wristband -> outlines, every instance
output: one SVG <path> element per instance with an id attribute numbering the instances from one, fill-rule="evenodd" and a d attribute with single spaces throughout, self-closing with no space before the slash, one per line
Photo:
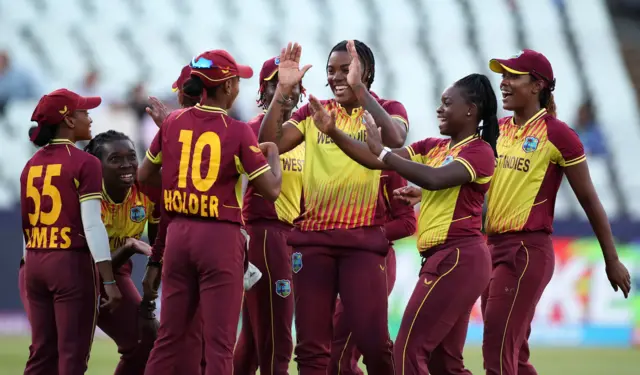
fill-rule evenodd
<path id="1" fill-rule="evenodd" d="M 111 285 L 116 284 L 116 281 L 114 280 L 110 280 L 112 281 L 103 281 L 103 285 Z"/>
<path id="2" fill-rule="evenodd" d="M 147 267 L 152 267 L 161 268 L 162 266 L 162 262 L 158 261 L 154 261 L 150 259 L 149 258 L 147 265 Z"/>
<path id="3" fill-rule="evenodd" d="M 383 147 L 382 151 L 381 152 L 378 157 L 378 161 L 379 160 L 382 162 L 384 162 L 384 158 L 385 158 L 387 154 L 391 153 L 391 149 L 388 147 Z"/>

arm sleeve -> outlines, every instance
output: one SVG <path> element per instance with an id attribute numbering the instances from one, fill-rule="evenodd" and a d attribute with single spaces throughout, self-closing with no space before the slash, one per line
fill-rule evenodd
<path id="1" fill-rule="evenodd" d="M 259 146 L 256 137 L 248 126 L 238 126 L 240 139 L 240 147 L 239 154 L 236 159 L 236 166 L 239 173 L 247 175 L 249 181 L 250 181 L 270 170 L 270 167 Z"/>
<path id="2" fill-rule="evenodd" d="M 552 161 L 563 167 L 569 167 L 580 163 L 586 160 L 586 157 L 584 147 L 576 132 L 566 124 L 558 120 L 549 120 L 550 124 L 548 126 L 549 132 L 548 133 L 549 139 L 558 151 Z"/>
<path id="3" fill-rule="evenodd" d="M 420 141 L 415 142 L 410 145 L 405 147 L 409 154 L 412 161 L 420 163 L 426 163 L 428 156 L 429 151 L 437 144 L 437 140 L 432 138 L 427 138 Z"/>
<path id="4" fill-rule="evenodd" d="M 154 164 L 158 165 L 162 164 L 162 154 L 161 149 L 162 137 L 161 132 L 162 134 L 162 128 L 157 131 L 157 132 L 151 143 L 148 150 L 146 152 L 146 158 L 150 160 Z"/>
<path id="5" fill-rule="evenodd" d="M 95 263 L 98 263 L 104 261 L 110 261 L 111 257 L 108 236 L 101 218 L 101 201 L 96 199 L 81 201 L 81 216 L 85 235 L 88 246 L 93 256 Z"/>
<path id="6" fill-rule="evenodd" d="M 453 159 L 459 162 L 468 170 L 472 182 L 484 183 L 489 182 L 494 173 L 496 162 L 495 156 L 491 147 L 483 141 L 479 141 L 475 140 L 473 144 L 466 147 Z"/>
<path id="7" fill-rule="evenodd" d="M 76 181 L 77 188 L 79 199 L 81 203 L 88 200 L 102 199 L 102 166 L 99 160 L 92 155 L 86 153 L 86 159 L 82 161 Z"/>
<path id="8" fill-rule="evenodd" d="M 303 135 L 306 135 L 306 129 L 307 119 L 310 115 L 309 106 L 310 105 L 306 104 L 294 112 L 290 119 L 284 123 L 289 123 L 294 125 Z"/>
<path id="9" fill-rule="evenodd" d="M 389 100 L 391 101 L 385 101 L 382 105 L 383 109 L 394 119 L 399 121 L 404 124 L 407 131 L 409 128 L 409 124 L 408 115 L 406 109 L 403 104 L 397 101 Z"/>
<path id="10" fill-rule="evenodd" d="M 391 218 L 384 225 L 386 236 L 389 241 L 395 241 L 410 236 L 415 233 L 416 227 L 416 216 L 413 207 L 405 204 L 393 198 L 393 191 L 400 188 L 407 186 L 407 181 L 395 172 L 387 171 L 387 176 L 384 180 L 383 185 L 383 192 L 389 212 L 387 217 Z"/>

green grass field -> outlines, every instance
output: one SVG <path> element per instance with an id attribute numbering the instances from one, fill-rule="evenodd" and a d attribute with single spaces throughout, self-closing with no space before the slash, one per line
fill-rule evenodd
<path id="1" fill-rule="evenodd" d="M 532 359 L 541 375 L 566 375 L 570 374 L 591 375 L 609 374 L 614 375 L 636 375 L 640 373 L 640 354 L 637 349 L 579 349 L 557 348 L 534 348 Z M 24 337 L 1 337 L 0 342 L 0 375 L 17 375 L 22 374 L 27 356 L 29 339 Z M 119 358 L 113 343 L 107 339 L 95 339 L 87 374 L 92 375 L 111 375 Z M 483 374 L 480 348 L 470 347 L 465 353 L 467 367 L 476 375 Z M 297 373 L 293 362 L 289 373 L 293 374 Z"/>

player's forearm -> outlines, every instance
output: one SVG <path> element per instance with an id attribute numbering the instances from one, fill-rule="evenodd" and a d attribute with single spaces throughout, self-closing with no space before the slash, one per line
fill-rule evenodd
<path id="1" fill-rule="evenodd" d="M 258 142 L 274 142 L 280 149 L 281 147 L 280 141 L 282 140 L 283 128 L 282 126 L 284 122 L 283 115 L 285 111 L 285 104 L 287 100 L 283 99 L 288 97 L 290 93 L 286 93 L 286 88 L 284 89 L 278 84 L 274 96 L 264 117 L 258 133 Z"/>
<path id="2" fill-rule="evenodd" d="M 410 236 L 414 234 L 416 229 L 415 216 L 412 221 L 410 218 L 401 218 L 395 219 L 384 224 L 384 227 L 387 240 L 394 241 Z"/>
<path id="3" fill-rule="evenodd" d="M 101 218 L 101 201 L 98 199 L 92 199 L 81 202 L 81 217 L 83 225 L 84 233 L 88 247 L 92 254 L 95 262 L 111 261 L 111 257 L 108 236 Z"/>
<path id="4" fill-rule="evenodd" d="M 282 178 L 282 171 L 279 154 L 276 152 L 268 152 L 266 157 L 269 165 L 271 169 L 270 171 L 276 179 L 278 182 L 278 184 L 281 184 Z"/>
<path id="5" fill-rule="evenodd" d="M 344 132 L 337 128 L 335 128 L 328 134 L 337 146 L 348 156 L 353 160 L 365 167 L 371 169 L 383 170 L 388 168 L 385 164 L 379 160 L 376 155 L 372 154 L 367 144 L 356 140 L 350 137 Z"/>
<path id="6" fill-rule="evenodd" d="M 125 245 L 118 248 L 111 254 L 112 258 L 111 260 L 113 269 L 116 270 L 118 269 L 128 261 L 135 252 L 130 246 Z"/>
<path id="7" fill-rule="evenodd" d="M 102 261 L 96 263 L 97 267 L 103 283 L 114 283 L 115 281 L 112 262 L 110 261 Z"/>
<path id="8" fill-rule="evenodd" d="M 598 240 L 601 247 L 604 259 L 608 261 L 618 260 L 618 255 L 615 246 L 610 224 L 606 213 L 597 195 L 596 196 L 581 204 Z"/>
<path id="9" fill-rule="evenodd" d="M 381 127 L 381 132 L 383 144 L 391 148 L 399 148 L 403 146 L 407 136 L 406 128 L 396 122 L 371 94 L 364 84 L 359 84 L 354 89 L 357 98 L 362 107 L 370 113 L 374 119 L 377 126 Z"/>

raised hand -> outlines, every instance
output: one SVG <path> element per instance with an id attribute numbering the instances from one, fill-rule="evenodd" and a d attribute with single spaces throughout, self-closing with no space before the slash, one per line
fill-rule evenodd
<path id="1" fill-rule="evenodd" d="M 286 48 L 283 48 L 280 53 L 278 69 L 278 84 L 285 89 L 287 93 L 302 80 L 303 77 L 312 66 L 313 65 L 306 65 L 300 69 L 300 62 L 302 47 L 297 43 L 293 43 L 289 42 Z"/>
<path id="2" fill-rule="evenodd" d="M 374 155 L 378 156 L 382 152 L 383 146 L 380 131 L 378 127 L 376 126 L 375 121 L 371 115 L 368 111 L 364 111 L 362 119 L 367 131 L 367 144 L 370 150 Z"/>
<path id="3" fill-rule="evenodd" d="M 612 286 L 615 291 L 621 290 L 625 298 L 627 298 L 631 288 L 631 280 L 630 275 L 626 267 L 618 259 L 610 261 L 607 261 L 605 270 L 608 278 Z"/>
<path id="4" fill-rule="evenodd" d="M 272 142 L 264 142 L 259 144 L 259 147 L 265 157 L 266 157 L 270 154 L 274 154 L 277 155 L 280 153 L 276 144 Z"/>
<path id="5" fill-rule="evenodd" d="M 317 127 L 320 132 L 327 134 L 335 129 L 336 113 L 335 108 L 332 108 L 330 112 L 325 108 L 315 96 L 311 95 L 309 97 L 309 106 L 315 126 Z"/>
<path id="6" fill-rule="evenodd" d="M 149 97 L 149 106 L 145 108 L 145 110 L 149 116 L 153 119 L 154 123 L 160 128 L 165 118 L 169 115 L 170 111 L 158 98 L 154 97 Z"/>
<path id="7" fill-rule="evenodd" d="M 417 187 L 411 186 L 406 186 L 393 191 L 393 198 L 402 202 L 408 205 L 413 206 L 419 203 L 421 199 L 422 195 L 421 189 Z"/>
<path id="8" fill-rule="evenodd" d="M 355 47 L 355 43 L 352 39 L 347 42 L 347 49 L 351 57 L 351 61 L 349 67 L 349 71 L 347 77 L 347 82 L 349 86 L 353 88 L 357 85 L 362 84 L 363 70 L 362 64 Z"/>

